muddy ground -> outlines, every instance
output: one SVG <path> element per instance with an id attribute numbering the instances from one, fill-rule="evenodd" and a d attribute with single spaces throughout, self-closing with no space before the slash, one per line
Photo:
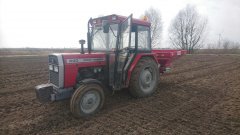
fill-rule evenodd
<path id="1" fill-rule="evenodd" d="M 0 134 L 192 134 L 240 134 L 240 55 L 188 55 L 176 60 L 173 64 L 172 71 L 161 76 L 157 92 L 152 96 L 147 98 L 137 99 L 132 98 L 126 89 L 116 93 L 113 96 L 109 93 L 106 94 L 106 101 L 104 106 L 100 113 L 88 119 L 77 119 L 72 116 L 69 110 L 69 100 L 42 105 L 36 99 L 34 91 L 34 86 L 48 82 L 48 68 L 46 56 L 18 57 L 0 57 Z"/>

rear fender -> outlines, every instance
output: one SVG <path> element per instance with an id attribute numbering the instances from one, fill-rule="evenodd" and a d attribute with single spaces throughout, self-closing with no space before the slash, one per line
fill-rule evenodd
<path id="1" fill-rule="evenodd" d="M 155 54 L 153 53 L 148 53 L 146 54 L 137 54 L 128 71 L 128 74 L 125 87 L 128 87 L 129 85 L 130 80 L 131 78 L 131 74 L 138 62 L 142 57 L 149 57 L 153 59 L 156 63 L 158 65 L 158 69 L 160 66 L 158 62 Z"/>

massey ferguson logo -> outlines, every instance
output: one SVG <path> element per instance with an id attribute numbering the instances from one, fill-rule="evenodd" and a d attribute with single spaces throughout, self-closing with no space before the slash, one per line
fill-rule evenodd
<path id="1" fill-rule="evenodd" d="M 74 59 L 68 59 L 66 60 L 68 64 L 69 63 L 76 63 L 89 62 L 100 62 L 105 61 L 105 58 L 78 58 Z"/>

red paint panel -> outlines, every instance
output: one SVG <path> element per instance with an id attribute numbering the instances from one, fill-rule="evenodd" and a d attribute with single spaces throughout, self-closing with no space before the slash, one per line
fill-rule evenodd
<path id="1" fill-rule="evenodd" d="M 186 50 L 176 50 L 171 49 L 167 50 L 152 50 L 152 53 L 155 53 L 157 58 L 158 63 L 161 65 L 160 70 L 160 71 L 162 74 L 165 70 L 165 68 L 170 67 L 172 63 L 173 60 L 179 58 L 181 56 L 186 54 Z"/>
<path id="2" fill-rule="evenodd" d="M 72 54 L 63 54 L 64 64 L 64 87 L 70 87 L 74 86 L 76 82 L 76 78 L 78 73 L 78 69 L 84 67 L 98 67 L 106 65 L 106 55 L 103 53 L 95 53 L 87 54 L 89 53 L 83 54 L 74 54 L 70 53 Z M 101 58 L 105 60 L 103 61 L 91 61 L 79 62 L 75 62 L 69 63 L 69 59 L 86 59 L 91 58 Z"/>

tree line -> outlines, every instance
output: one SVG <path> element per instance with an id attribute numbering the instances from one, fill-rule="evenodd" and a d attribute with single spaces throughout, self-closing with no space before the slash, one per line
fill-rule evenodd
<path id="1" fill-rule="evenodd" d="M 208 20 L 205 16 L 199 14 L 195 6 L 191 5 L 187 5 L 184 9 L 180 10 L 171 23 L 168 30 L 168 35 L 170 46 L 173 48 L 183 49 L 188 51 L 188 53 L 192 53 L 195 51 L 194 50 L 202 48 L 206 46 L 204 46 L 207 32 Z M 155 48 L 160 48 L 161 46 L 161 39 L 162 29 L 163 25 L 160 12 L 157 9 L 153 8 L 149 8 L 141 17 L 145 16 L 147 17 L 149 22 L 151 22 L 151 35 L 152 47 Z M 240 49 L 240 45 L 238 42 L 234 42 L 227 39 L 220 41 L 217 43 L 207 44 L 207 49 L 221 49 L 225 50 L 232 49 Z"/>

